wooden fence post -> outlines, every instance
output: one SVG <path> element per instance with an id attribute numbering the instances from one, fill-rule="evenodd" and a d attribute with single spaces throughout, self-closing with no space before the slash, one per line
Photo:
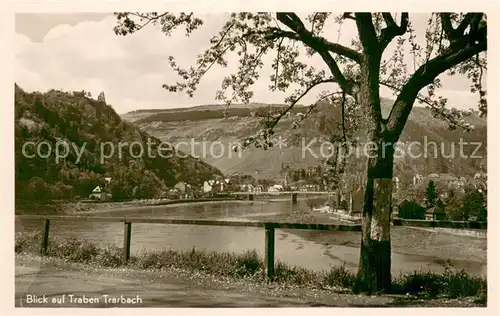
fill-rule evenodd
<path id="1" fill-rule="evenodd" d="M 125 222 L 124 225 L 124 246 L 123 250 L 124 260 L 126 263 L 130 258 L 131 236 L 131 227 L 132 223 L 130 222 Z"/>
<path id="2" fill-rule="evenodd" d="M 270 226 L 266 224 L 265 231 L 265 258 L 264 262 L 265 266 L 265 272 L 267 275 L 268 280 L 272 281 L 274 278 L 274 267 L 275 245 L 275 228 Z"/>
<path id="3" fill-rule="evenodd" d="M 45 220 L 44 230 L 41 247 L 41 249 L 40 253 L 43 255 L 47 253 L 48 249 L 49 238 L 50 220 L 48 219 Z"/>
<path id="4" fill-rule="evenodd" d="M 297 195 L 299 194 L 295 193 L 291 193 L 291 196 L 292 204 L 295 205 L 297 204 Z"/>

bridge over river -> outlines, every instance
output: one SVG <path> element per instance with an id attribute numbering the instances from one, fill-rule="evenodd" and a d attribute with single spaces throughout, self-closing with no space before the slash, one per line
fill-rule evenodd
<path id="1" fill-rule="evenodd" d="M 241 196 L 248 196 L 248 200 L 254 200 L 254 195 L 267 196 L 284 196 L 289 195 L 291 199 L 292 204 L 297 204 L 297 199 L 298 195 L 315 196 L 327 196 L 334 195 L 334 192 L 322 191 L 278 191 L 274 192 L 234 192 L 230 195 Z"/>

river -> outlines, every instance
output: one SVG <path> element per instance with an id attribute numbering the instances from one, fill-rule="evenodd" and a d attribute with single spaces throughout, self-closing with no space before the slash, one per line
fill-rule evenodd
<path id="1" fill-rule="evenodd" d="M 393 227 L 391 231 L 392 249 L 392 274 L 408 273 L 417 270 L 443 271 L 443 264 L 447 259 L 457 268 L 479 276 L 486 276 L 486 239 L 424 231 L 406 227 Z M 241 252 L 254 249 L 262 256 L 264 248 L 264 229 L 258 228 L 152 224 L 133 223 L 132 228 L 132 239 L 131 250 L 132 254 L 139 254 L 144 250 L 176 249 L 181 250 L 201 249 L 212 251 Z M 240 221 L 314 221 L 324 223 L 336 223 L 332 220 L 320 218 L 309 210 L 303 200 L 296 206 L 292 206 L 290 202 L 276 202 L 255 201 L 254 203 L 228 202 L 185 204 L 107 210 L 85 215 L 100 216 L 172 218 L 179 219 L 210 219 Z M 328 269 L 333 265 L 345 263 L 348 268 L 355 270 L 358 264 L 360 232 L 327 232 L 296 230 L 276 230 L 276 259 L 289 264 L 316 270 Z M 103 246 L 113 243 L 121 246 L 123 242 L 123 223 L 77 222 L 52 221 L 50 235 L 62 237 L 77 236 Z M 40 221 L 16 221 L 16 231 L 29 230 L 41 230 L 43 226 Z"/>

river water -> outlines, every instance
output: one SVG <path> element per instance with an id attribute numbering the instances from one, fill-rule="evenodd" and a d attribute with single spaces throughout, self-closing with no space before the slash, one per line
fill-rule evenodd
<path id="1" fill-rule="evenodd" d="M 443 262 L 450 260 L 455 267 L 476 275 L 486 276 L 486 239 L 450 235 L 445 233 L 433 233 L 411 228 L 393 227 L 391 232 L 392 246 L 392 269 L 394 274 L 407 273 L 417 270 L 443 271 Z M 264 230 L 259 228 L 152 224 L 133 223 L 132 228 L 132 237 L 131 252 L 136 255 L 145 250 L 177 249 L 181 250 L 202 249 L 210 251 L 241 252 L 255 249 L 262 257 L 264 249 Z M 210 219 L 240 221 L 305 221 L 310 221 L 314 217 L 303 201 L 299 201 L 299 205 L 293 206 L 288 202 L 273 202 L 255 201 L 254 203 L 228 202 L 185 204 L 107 210 L 84 215 L 98 216 L 141 217 L 187 219 Z M 276 230 L 275 259 L 294 265 L 316 270 L 324 270 L 343 263 L 350 269 L 355 270 L 359 260 L 359 241 L 361 236 L 359 232 L 327 232 L 296 230 Z M 62 237 L 77 236 L 103 246 L 113 243 L 121 246 L 123 242 L 123 223 L 81 222 L 51 221 L 50 236 Z M 16 221 L 16 231 L 27 230 L 40 230 L 44 227 L 40 221 Z M 336 223 L 332 220 L 324 217 L 314 221 L 324 223 Z"/>

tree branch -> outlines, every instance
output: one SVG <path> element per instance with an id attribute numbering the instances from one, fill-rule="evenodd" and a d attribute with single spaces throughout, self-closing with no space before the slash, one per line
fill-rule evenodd
<path id="1" fill-rule="evenodd" d="M 168 14 L 167 12 L 159 15 L 154 16 L 150 16 L 148 17 L 147 15 L 140 13 L 136 12 L 138 13 L 130 13 L 130 15 L 136 16 L 140 18 L 141 20 L 144 19 L 147 21 L 144 24 L 140 25 L 136 25 L 136 29 L 135 30 L 136 32 L 147 26 L 150 23 L 158 20 Z"/>
<path id="2" fill-rule="evenodd" d="M 451 14 L 449 13 L 440 13 L 442 27 L 446 35 L 446 37 L 450 40 L 454 38 L 454 31 L 455 31 L 452 25 L 451 18 Z"/>
<path id="3" fill-rule="evenodd" d="M 472 13 L 467 13 L 466 15 L 460 24 L 455 30 L 456 34 L 463 35 L 468 26 L 470 25 L 473 19 L 476 14 Z"/>
<path id="4" fill-rule="evenodd" d="M 417 95 L 415 99 L 416 100 L 417 100 L 428 105 L 429 106 L 434 109 L 437 109 L 435 105 L 431 102 L 430 102 L 423 97 Z M 381 81 L 380 84 L 389 88 L 396 91 L 400 92 L 401 90 L 402 89 L 398 87 L 393 85 L 393 84 L 387 82 Z M 451 122 L 451 120 L 448 121 Z"/>
<path id="5" fill-rule="evenodd" d="M 483 13 L 467 13 L 464 18 L 455 30 L 453 27 L 451 19 L 451 13 L 440 13 L 442 27 L 446 35 L 447 39 L 451 42 L 458 40 L 463 36 L 466 29 L 470 26 L 472 27 L 475 21 L 479 22 L 482 17 Z"/>
<path id="6" fill-rule="evenodd" d="M 337 43 L 330 42 L 325 39 L 321 37 L 317 37 L 317 40 L 321 42 L 330 52 L 343 56 L 352 60 L 358 63 L 361 61 L 361 54 L 353 49 L 349 48 Z"/>
<path id="7" fill-rule="evenodd" d="M 343 91 L 350 95 L 353 95 L 353 82 L 348 81 L 343 74 L 340 69 L 337 63 L 328 51 L 321 51 L 319 53 L 322 58 L 329 68 L 336 81 L 339 85 Z"/>
<path id="8" fill-rule="evenodd" d="M 344 12 L 342 16 L 343 19 L 350 19 L 356 21 L 356 19 L 352 14 L 352 12 Z"/>
<path id="9" fill-rule="evenodd" d="M 292 32 L 283 30 L 276 28 L 271 29 L 271 33 L 265 37 L 268 39 L 272 39 L 282 37 L 284 37 L 302 42 L 314 50 L 320 49 L 325 50 L 325 49 L 331 52 L 345 57 L 359 63 L 361 60 L 361 54 L 355 50 L 337 43 L 331 42 L 320 36 L 316 36 L 310 31 L 305 28 L 302 23 L 299 23 L 289 18 L 287 13 L 277 13 L 278 20 L 294 31 Z"/>
<path id="10" fill-rule="evenodd" d="M 372 21 L 372 13 L 355 13 L 355 18 L 359 36 L 365 55 L 371 55 L 376 54 L 377 56 L 380 52 L 380 47 L 375 28 Z"/>
<path id="11" fill-rule="evenodd" d="M 447 70 L 467 60 L 477 54 L 487 49 L 487 28 L 485 24 L 478 32 L 481 36 L 480 41 L 476 44 L 468 42 L 468 36 L 463 36 L 460 40 L 453 43 L 440 55 L 430 60 L 419 68 L 402 88 L 392 108 L 387 121 L 387 128 L 393 139 L 393 141 L 397 141 L 405 125 L 409 115 L 413 107 L 414 102 L 417 97 L 420 90 L 424 87 L 433 82 L 434 79 Z"/>
<path id="12" fill-rule="evenodd" d="M 317 52 L 328 66 L 336 81 L 345 92 L 351 95 L 352 91 L 352 83 L 349 82 L 342 73 L 335 59 L 330 55 L 330 51 L 334 52 L 346 57 L 350 56 L 355 58 L 352 60 L 361 61 L 361 55 L 357 52 L 341 45 L 329 42 L 322 38 L 314 36 L 311 32 L 306 29 L 298 16 L 294 13 L 277 13 L 278 20 L 295 32 L 289 32 L 278 30 L 274 30 L 274 35 L 277 32 L 281 32 L 281 36 L 285 36 L 302 42 Z"/>
<path id="13" fill-rule="evenodd" d="M 280 55 L 281 50 L 282 46 L 282 45 L 284 38 L 282 38 L 279 43 L 278 46 L 277 50 L 276 65 L 274 85 L 274 89 L 277 89 L 278 77 L 279 73 Z"/>
<path id="14" fill-rule="evenodd" d="M 332 78 L 328 78 L 330 79 L 325 79 L 316 81 L 312 83 L 294 100 L 291 103 L 285 110 L 281 112 L 279 116 L 277 116 L 273 122 L 270 127 L 270 131 L 274 128 L 284 115 L 286 115 L 303 97 L 308 94 L 310 90 L 319 85 L 325 83 L 332 83 L 336 82 L 336 80 Z"/>
<path id="15" fill-rule="evenodd" d="M 313 18 L 312 17 L 311 29 L 310 31 L 313 35 L 314 33 L 314 29 L 316 18 L 319 12 L 315 12 Z"/>
<path id="16" fill-rule="evenodd" d="M 275 38 L 280 36 L 284 36 L 290 38 L 300 41 L 311 48 L 321 56 L 329 68 L 335 80 L 346 93 L 350 94 L 352 91 L 352 84 L 346 79 L 334 58 L 330 54 L 330 49 L 333 47 L 343 55 L 350 50 L 342 45 L 331 43 L 319 37 L 314 36 L 310 31 L 308 31 L 295 13 L 277 13 L 276 16 L 280 22 L 284 24 L 295 32 L 283 31 L 275 28 L 269 36 Z M 357 60 L 358 53 L 354 51 L 356 55 Z"/>
<path id="17" fill-rule="evenodd" d="M 401 16 L 400 26 L 397 25 L 390 13 L 382 13 L 384 19 L 387 26 L 382 30 L 380 38 L 380 46 L 383 51 L 391 41 L 397 36 L 401 36 L 405 34 L 409 23 L 408 14 L 407 12 L 403 12 Z"/>
<path id="18" fill-rule="evenodd" d="M 327 98 L 337 94 L 345 94 L 343 91 L 339 92 L 338 91 L 336 92 L 329 93 L 317 99 L 315 103 L 309 106 L 309 108 L 305 115 L 303 116 L 299 122 L 299 124 L 307 118 L 312 112 L 320 103 L 322 101 Z"/>
<path id="19" fill-rule="evenodd" d="M 158 22 L 162 23 L 162 31 L 169 36 L 172 30 L 181 24 L 188 23 L 187 31 L 188 33 L 192 31 L 192 25 L 188 25 L 192 22 L 193 13 L 188 14 L 182 13 L 177 17 L 171 14 L 171 12 L 166 12 L 159 14 L 156 12 L 143 13 L 139 12 L 115 12 L 114 14 L 118 20 L 118 24 L 113 28 L 116 35 L 120 35 L 124 36 L 130 33 L 134 33 L 142 29 L 152 22 L 154 24 Z M 141 24 L 137 23 L 128 16 L 132 16 L 138 18 L 140 22 L 146 21 Z M 194 26 L 195 29 L 198 26 Z"/>

